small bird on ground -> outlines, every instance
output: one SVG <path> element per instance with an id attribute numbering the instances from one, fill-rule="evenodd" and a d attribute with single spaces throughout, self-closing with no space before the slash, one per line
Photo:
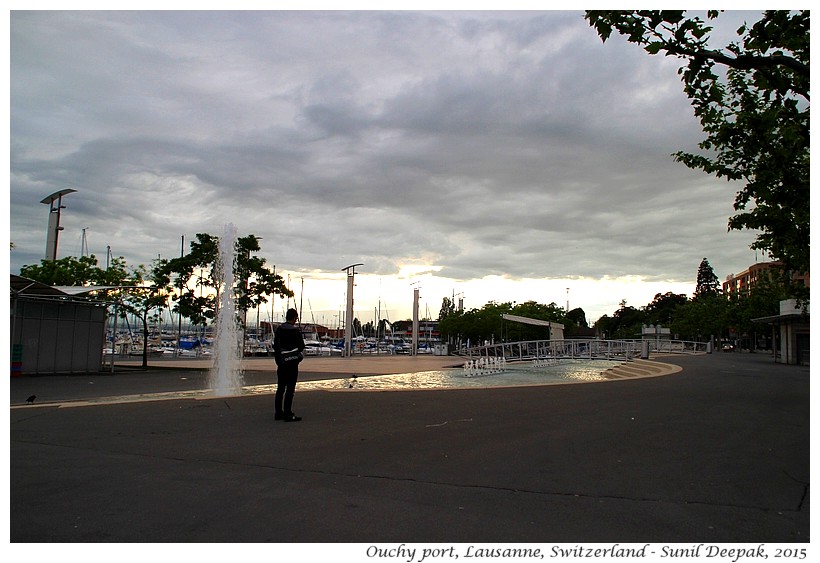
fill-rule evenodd
<path id="1" fill-rule="evenodd" d="M 26 402 L 32 405 L 36 398 L 36 395 L 32 395 L 26 399 Z"/>

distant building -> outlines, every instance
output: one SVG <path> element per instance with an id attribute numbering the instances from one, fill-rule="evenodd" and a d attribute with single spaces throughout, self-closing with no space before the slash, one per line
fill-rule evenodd
<path id="1" fill-rule="evenodd" d="M 419 320 L 419 340 L 425 342 L 439 342 L 441 338 L 438 320 Z M 412 321 L 396 321 L 393 325 L 393 332 L 394 336 L 401 336 L 408 339 L 412 339 Z"/>
<path id="2" fill-rule="evenodd" d="M 659 325 L 651 325 L 642 325 L 642 340 L 671 340 L 671 332 L 670 328 Z"/>
<path id="3" fill-rule="evenodd" d="M 722 284 L 723 292 L 727 296 L 749 292 L 754 287 L 767 275 L 779 275 L 783 270 L 783 266 L 782 262 L 776 261 L 770 262 L 756 263 L 738 274 L 730 274 Z M 792 274 L 792 281 L 796 283 L 801 283 L 809 288 L 809 273 L 802 274 Z"/>
<path id="4" fill-rule="evenodd" d="M 344 329 L 331 329 L 323 325 L 312 323 L 300 324 L 304 338 L 314 340 L 325 338 L 344 338 Z M 272 339 L 276 329 L 281 323 L 277 322 L 273 323 L 265 321 L 260 321 L 261 337 L 263 340 Z"/>

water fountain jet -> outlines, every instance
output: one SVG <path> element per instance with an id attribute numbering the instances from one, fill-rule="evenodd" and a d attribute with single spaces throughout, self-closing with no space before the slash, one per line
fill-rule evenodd
<path id="1" fill-rule="evenodd" d="M 241 393 L 243 383 L 240 363 L 242 355 L 241 333 L 237 318 L 234 289 L 234 261 L 237 230 L 232 223 L 225 225 L 223 235 L 219 240 L 219 254 L 216 269 L 222 282 L 220 291 L 213 354 L 213 363 L 208 377 L 209 386 L 217 396 L 235 395 Z"/>

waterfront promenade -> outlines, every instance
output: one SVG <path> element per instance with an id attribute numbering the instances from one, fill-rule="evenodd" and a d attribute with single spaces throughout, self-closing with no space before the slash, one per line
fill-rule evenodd
<path id="1" fill-rule="evenodd" d="M 810 422 L 809 368 L 776 364 L 763 354 L 718 354 L 659 358 L 684 369 L 671 375 L 593 383 L 515 388 L 372 392 L 297 391 L 294 410 L 305 419 L 295 424 L 273 421 L 272 395 L 70 406 L 83 398 L 184 390 L 202 385 L 204 371 L 169 364 L 144 372 L 125 370 L 102 376 L 12 377 L 10 388 L 10 537 L 12 542 L 298 542 L 572 543 L 809 542 Z M 459 364 L 453 357 L 402 358 L 383 368 L 375 363 L 348 369 L 355 360 L 308 358 L 303 365 L 303 380 L 372 372 L 399 373 Z M 246 384 L 273 383 L 273 370 L 245 368 Z M 31 393 L 39 397 L 32 406 L 23 402 Z"/>

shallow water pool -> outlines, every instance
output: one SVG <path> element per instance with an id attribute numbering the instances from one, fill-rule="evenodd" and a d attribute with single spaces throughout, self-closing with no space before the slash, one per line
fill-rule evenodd
<path id="1" fill-rule="evenodd" d="M 499 387 L 571 383 L 604 381 L 603 372 L 624 362 L 605 360 L 560 360 L 548 365 L 534 365 L 529 362 L 511 362 L 506 364 L 506 369 L 499 373 L 467 376 L 464 369 L 460 368 L 388 375 L 368 376 L 299 382 L 297 390 L 386 390 Z"/>
<path id="2" fill-rule="evenodd" d="M 509 362 L 503 372 L 483 375 L 467 376 L 462 368 L 458 368 L 391 375 L 363 376 L 299 382 L 297 390 L 302 391 L 307 390 L 372 391 L 434 389 L 483 388 L 560 384 L 605 381 L 603 372 L 625 362 L 605 360 L 558 360 L 546 365 L 535 365 L 530 362 Z M 177 399 L 208 399 L 216 397 L 211 389 L 193 390 L 137 394 L 133 395 L 94 397 L 81 400 L 65 401 L 64 406 L 78 406 L 109 403 L 123 403 Z M 271 394 L 276 392 L 276 384 L 245 386 L 233 396 Z"/>

